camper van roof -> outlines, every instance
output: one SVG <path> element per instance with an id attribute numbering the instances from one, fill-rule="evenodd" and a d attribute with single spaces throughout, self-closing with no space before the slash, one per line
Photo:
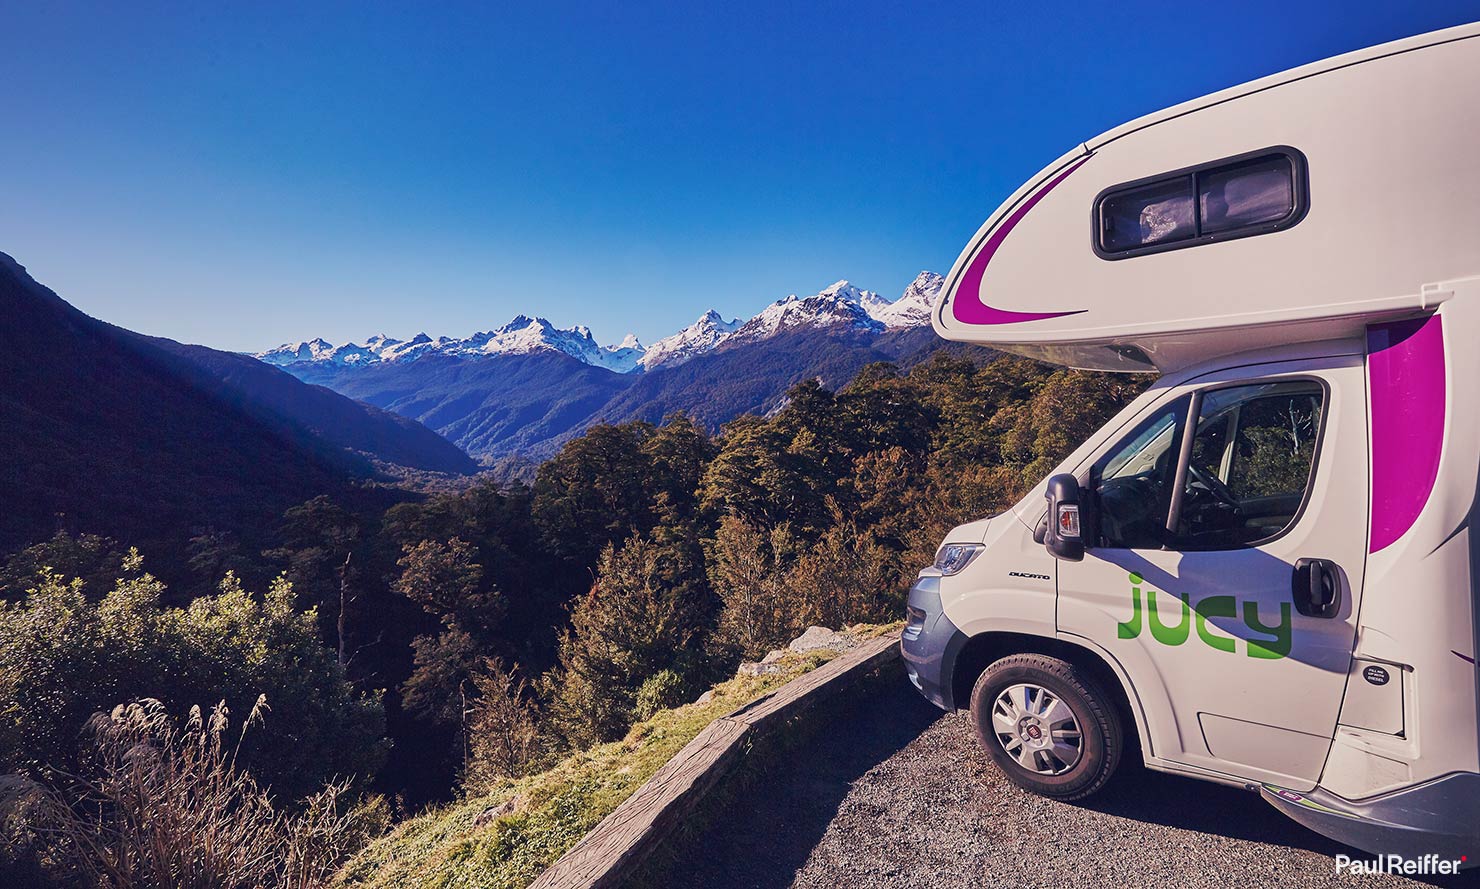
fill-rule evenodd
<path id="1" fill-rule="evenodd" d="M 1214 105 L 1294 81 L 1369 61 L 1480 35 L 1480 22 L 1418 35 L 1338 55 L 1241 84 L 1148 114 L 1111 129 L 1085 143 L 1085 147 L 1092 152 L 1115 140 L 1152 125 Z"/>
<path id="2" fill-rule="evenodd" d="M 1357 336 L 1372 319 L 1431 311 L 1446 295 L 1426 284 L 1480 274 L 1480 175 L 1471 160 L 1480 120 L 1480 33 L 1480 23 L 1401 40 L 1293 69 L 1141 117 L 1074 148 L 1017 191 L 983 225 L 956 263 L 933 321 L 947 339 L 981 343 L 1070 366 L 1130 371 L 1170 371 L 1219 355 L 1283 343 Z"/>

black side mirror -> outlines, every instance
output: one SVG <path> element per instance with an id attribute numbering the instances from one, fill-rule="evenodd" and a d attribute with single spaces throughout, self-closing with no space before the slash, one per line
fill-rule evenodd
<path id="1" fill-rule="evenodd" d="M 1083 524 L 1085 517 L 1082 513 L 1081 492 L 1077 478 L 1071 474 L 1060 474 L 1050 478 L 1047 483 L 1046 498 L 1048 502 L 1047 525 L 1044 541 L 1047 550 L 1058 559 L 1078 561 L 1083 559 L 1085 548 L 1083 534 Z"/>

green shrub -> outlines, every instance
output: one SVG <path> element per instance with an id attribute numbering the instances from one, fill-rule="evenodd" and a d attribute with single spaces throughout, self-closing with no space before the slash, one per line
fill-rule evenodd
<path id="1" fill-rule="evenodd" d="M 247 593 L 229 573 L 218 595 L 201 597 L 182 609 L 161 606 L 164 584 L 139 570 L 137 554 L 131 554 L 115 587 L 96 603 L 83 596 L 82 584 L 50 572 L 17 603 L 0 603 L 0 771 L 40 775 L 48 766 L 75 770 L 78 738 L 90 717 L 122 700 L 157 699 L 174 711 L 222 701 L 231 712 L 246 713 L 263 694 L 269 702 L 276 731 L 249 734 L 241 750 L 242 762 L 260 782 L 289 797 L 302 797 L 332 778 L 368 776 L 377 769 L 384 755 L 383 712 L 380 702 L 354 694 L 332 652 L 318 642 L 314 612 L 294 612 L 292 590 L 280 580 L 261 598 Z"/>
<path id="2" fill-rule="evenodd" d="M 641 721 L 649 719 L 659 711 L 676 707 L 683 703 L 686 695 L 686 684 L 682 676 L 673 670 L 665 669 L 646 679 L 639 688 L 634 707 L 634 716 L 636 720 Z"/>

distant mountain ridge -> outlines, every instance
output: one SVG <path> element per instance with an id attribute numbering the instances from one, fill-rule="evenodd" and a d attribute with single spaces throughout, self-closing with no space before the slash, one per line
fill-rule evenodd
<path id="1" fill-rule="evenodd" d="M 423 332 L 406 341 L 379 334 L 363 343 L 332 344 L 321 338 L 280 346 L 255 355 L 264 362 L 286 368 L 305 363 L 325 363 L 359 368 L 382 362 L 404 362 L 435 355 L 469 359 L 547 351 L 563 353 L 583 363 L 621 373 L 640 373 L 660 367 L 672 367 L 713 351 L 728 342 L 758 341 L 790 330 L 841 325 L 875 332 L 930 324 L 930 310 L 944 283 L 942 276 L 923 270 L 909 285 L 899 300 L 891 302 L 875 292 L 860 289 L 843 279 L 809 297 L 790 295 L 771 304 L 747 321 L 727 320 L 711 308 L 690 326 L 645 348 L 631 333 L 617 345 L 598 345 L 587 327 L 558 328 L 544 318 L 519 315 L 501 327 L 460 338 L 441 336 L 434 338 Z"/>
<path id="2" fill-rule="evenodd" d="M 520 316 L 502 327 L 460 339 L 422 335 L 403 341 L 381 336 L 361 344 L 332 345 L 320 339 L 273 349 L 258 356 L 305 381 L 420 421 L 486 462 L 542 460 L 595 423 L 641 419 L 657 422 L 670 412 L 685 411 L 712 429 L 744 413 L 765 413 L 778 407 L 790 386 L 810 378 L 841 387 L 865 364 L 886 360 L 906 365 L 945 345 L 930 328 L 930 313 L 944 282 L 940 275 L 922 271 L 896 301 L 841 280 L 810 297 L 791 295 L 770 304 L 748 320 L 727 320 L 712 308 L 684 329 L 645 348 L 632 337 L 614 346 L 597 345 L 585 327 L 558 329 L 543 319 Z"/>
<path id="3" fill-rule="evenodd" d="M 178 578 L 187 562 L 189 538 L 209 530 L 231 534 L 247 553 L 261 548 L 288 508 L 322 493 L 349 501 L 392 501 L 399 495 L 361 484 L 380 475 L 375 461 L 404 463 L 445 472 L 468 472 L 477 466 L 452 444 L 409 419 L 349 399 L 243 356 L 144 336 L 87 316 L 32 278 L 16 260 L 0 252 L 0 326 L 9 338 L 0 358 L 0 489 L 8 495 L 0 523 L 0 554 L 48 538 L 59 529 L 104 534 L 146 552 L 153 570 Z"/>

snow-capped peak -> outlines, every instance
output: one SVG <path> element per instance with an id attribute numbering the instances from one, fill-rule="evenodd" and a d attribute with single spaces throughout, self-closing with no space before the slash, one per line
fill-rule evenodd
<path id="1" fill-rule="evenodd" d="M 821 291 L 818 296 L 834 297 L 861 305 L 871 314 L 876 310 L 882 309 L 890 305 L 889 301 L 876 292 L 860 289 L 847 280 L 840 280 Z"/>
<path id="2" fill-rule="evenodd" d="M 644 350 L 634 335 L 629 335 L 619 346 L 602 346 L 596 343 L 589 328 L 582 325 L 567 329 L 557 328 L 546 319 L 520 314 L 496 329 L 476 333 L 466 338 L 432 337 L 422 332 L 406 342 L 378 334 L 361 344 L 351 343 L 334 346 L 320 338 L 296 345 L 284 345 L 257 355 L 261 360 L 278 365 L 329 361 L 340 364 L 368 364 L 383 361 L 406 361 L 433 354 L 466 358 L 502 354 L 527 354 L 543 350 L 559 351 L 583 362 L 625 373 L 636 368 Z"/>
<path id="3" fill-rule="evenodd" d="M 883 325 L 872 318 L 867 304 L 889 305 L 875 293 L 858 289 L 845 279 L 812 296 L 802 297 L 793 294 L 772 304 L 748 321 L 730 337 L 736 341 L 751 341 L 769 338 L 785 331 L 806 328 L 816 328 L 845 325 L 861 329 L 882 329 Z"/>
<path id="4" fill-rule="evenodd" d="M 500 327 L 463 338 L 432 337 L 423 332 L 406 341 L 379 334 L 361 343 L 332 344 L 320 338 L 294 344 L 285 344 L 257 355 L 262 361 L 281 366 L 313 361 L 358 366 L 387 361 L 409 361 L 429 354 L 470 358 L 507 354 L 527 354 L 545 350 L 561 352 L 583 362 L 623 373 L 678 365 L 727 343 L 763 340 L 789 330 L 843 326 L 869 331 L 929 325 L 933 304 L 938 300 L 945 280 L 939 275 L 923 270 L 905 290 L 900 299 L 892 302 L 875 292 L 859 288 L 844 278 L 810 296 L 789 295 L 769 305 L 747 321 L 727 320 L 714 309 L 707 310 L 693 324 L 646 347 L 630 332 L 616 345 L 599 345 L 586 325 L 558 328 L 544 318 L 520 314 Z"/>
<path id="5" fill-rule="evenodd" d="M 692 324 L 677 333 L 659 340 L 648 347 L 640 363 L 648 370 L 664 366 L 675 366 L 714 349 L 725 337 L 741 327 L 739 319 L 727 321 L 715 309 L 709 309 Z"/>
<path id="6" fill-rule="evenodd" d="M 281 366 L 306 361 L 320 361 L 341 364 L 352 364 L 360 360 L 363 350 L 350 344 L 338 348 L 320 337 L 296 344 L 284 344 L 256 356 L 267 363 Z"/>
<path id="7" fill-rule="evenodd" d="M 906 288 L 899 300 L 871 310 L 872 317 L 891 328 L 916 327 L 930 324 L 932 309 L 939 298 L 945 282 L 941 275 L 928 271 L 922 271 Z"/>

